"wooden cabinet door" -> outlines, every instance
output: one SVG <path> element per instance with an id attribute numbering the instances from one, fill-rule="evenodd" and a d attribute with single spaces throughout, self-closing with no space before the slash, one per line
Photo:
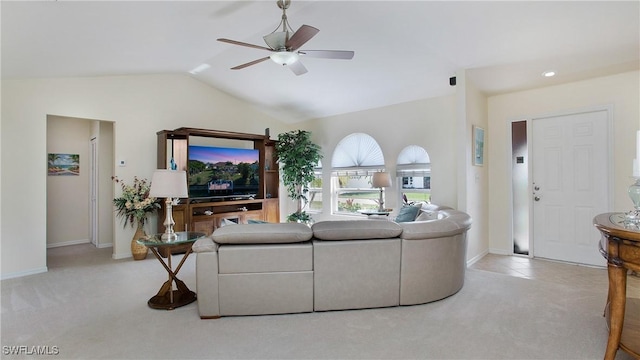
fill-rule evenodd
<path id="1" fill-rule="evenodd" d="M 192 224 L 192 229 L 191 231 L 204 233 L 208 236 L 211 235 L 215 228 L 214 223 L 215 218 L 211 217 L 194 217 Z"/>
<path id="2" fill-rule="evenodd" d="M 174 231 L 176 232 L 189 231 L 188 226 L 188 205 L 180 205 L 172 206 L 172 215 L 174 222 Z M 165 233 L 165 227 L 164 223 L 166 218 L 165 204 L 163 201 L 161 209 L 158 210 L 158 214 L 157 233 Z"/>
<path id="3" fill-rule="evenodd" d="M 265 199 L 263 202 L 264 220 L 271 223 L 276 223 L 280 222 L 279 211 L 279 202 L 277 198 L 273 199 Z"/>

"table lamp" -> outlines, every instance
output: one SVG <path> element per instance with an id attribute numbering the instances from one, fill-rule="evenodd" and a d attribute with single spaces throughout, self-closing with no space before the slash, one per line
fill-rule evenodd
<path id="1" fill-rule="evenodd" d="M 172 216 L 172 206 L 175 199 L 188 197 L 187 182 L 186 172 L 166 169 L 157 169 L 154 173 L 152 177 L 149 196 L 159 198 L 166 198 L 165 203 L 165 209 L 166 217 L 164 223 L 166 232 L 162 234 L 161 239 L 165 241 L 173 241 L 178 238 L 173 229 L 175 223 Z"/>
<path id="2" fill-rule="evenodd" d="M 380 188 L 379 208 L 378 211 L 383 213 L 385 210 L 384 206 L 383 193 L 383 187 L 388 187 L 392 186 L 390 174 L 386 172 L 377 172 L 373 174 L 372 183 L 372 187 L 376 188 Z"/>

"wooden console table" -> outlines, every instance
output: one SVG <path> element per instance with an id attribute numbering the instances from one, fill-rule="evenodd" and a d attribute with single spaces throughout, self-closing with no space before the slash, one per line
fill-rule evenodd
<path id="1" fill-rule="evenodd" d="M 627 276 L 628 270 L 640 271 L 640 229 L 638 225 L 625 226 L 623 213 L 603 213 L 594 218 L 594 224 L 603 235 L 600 245 L 600 252 L 607 260 L 609 286 L 605 314 L 609 329 L 609 335 L 605 355 L 605 360 L 614 359 L 619 348 L 640 359 L 640 299 L 626 298 Z"/>

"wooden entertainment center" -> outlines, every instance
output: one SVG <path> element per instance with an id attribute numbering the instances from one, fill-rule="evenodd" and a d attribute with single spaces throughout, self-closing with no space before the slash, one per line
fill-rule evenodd
<path id="1" fill-rule="evenodd" d="M 157 152 L 157 169 L 164 169 L 171 168 L 174 163 L 177 170 L 185 170 L 189 175 L 189 145 L 199 141 L 226 141 L 226 144 L 239 140 L 239 144 L 253 144 L 253 149 L 258 150 L 259 155 L 258 168 L 259 182 L 256 194 L 237 196 L 216 196 L 181 199 L 179 204 L 172 207 L 175 231 L 188 231 L 201 232 L 209 235 L 217 228 L 221 226 L 221 222 L 226 219 L 239 223 L 246 223 L 250 220 L 258 220 L 270 222 L 279 222 L 279 174 L 275 149 L 275 142 L 270 139 L 268 128 L 263 135 L 192 128 L 179 128 L 174 130 L 164 130 L 157 132 L 158 147 Z M 164 232 L 164 224 L 159 220 L 158 225 L 158 233 Z M 159 213 L 159 219 L 165 219 L 164 204 Z"/>

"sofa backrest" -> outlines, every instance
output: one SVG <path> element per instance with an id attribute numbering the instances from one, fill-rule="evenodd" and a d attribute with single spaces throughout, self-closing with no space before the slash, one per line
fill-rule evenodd
<path id="1" fill-rule="evenodd" d="M 451 236 L 466 232 L 471 227 L 472 221 L 470 216 L 464 212 L 449 208 L 444 208 L 437 211 L 437 215 L 435 219 L 425 220 L 418 220 L 411 222 L 398 223 L 402 229 L 401 238 L 408 240 L 435 238 Z"/>
<path id="2" fill-rule="evenodd" d="M 313 224 L 312 228 L 314 238 L 321 240 L 337 241 L 342 240 L 377 239 L 386 239 L 399 237 L 402 232 L 402 228 L 397 223 L 389 221 L 369 220 L 331 220 L 327 221 L 323 221 Z"/>
<path id="3" fill-rule="evenodd" d="M 216 229 L 211 236 L 214 241 L 219 244 L 273 244 L 294 243 L 308 241 L 312 238 L 313 232 L 307 225 L 299 223 L 266 223 L 262 224 L 245 224 L 229 225 Z"/>

